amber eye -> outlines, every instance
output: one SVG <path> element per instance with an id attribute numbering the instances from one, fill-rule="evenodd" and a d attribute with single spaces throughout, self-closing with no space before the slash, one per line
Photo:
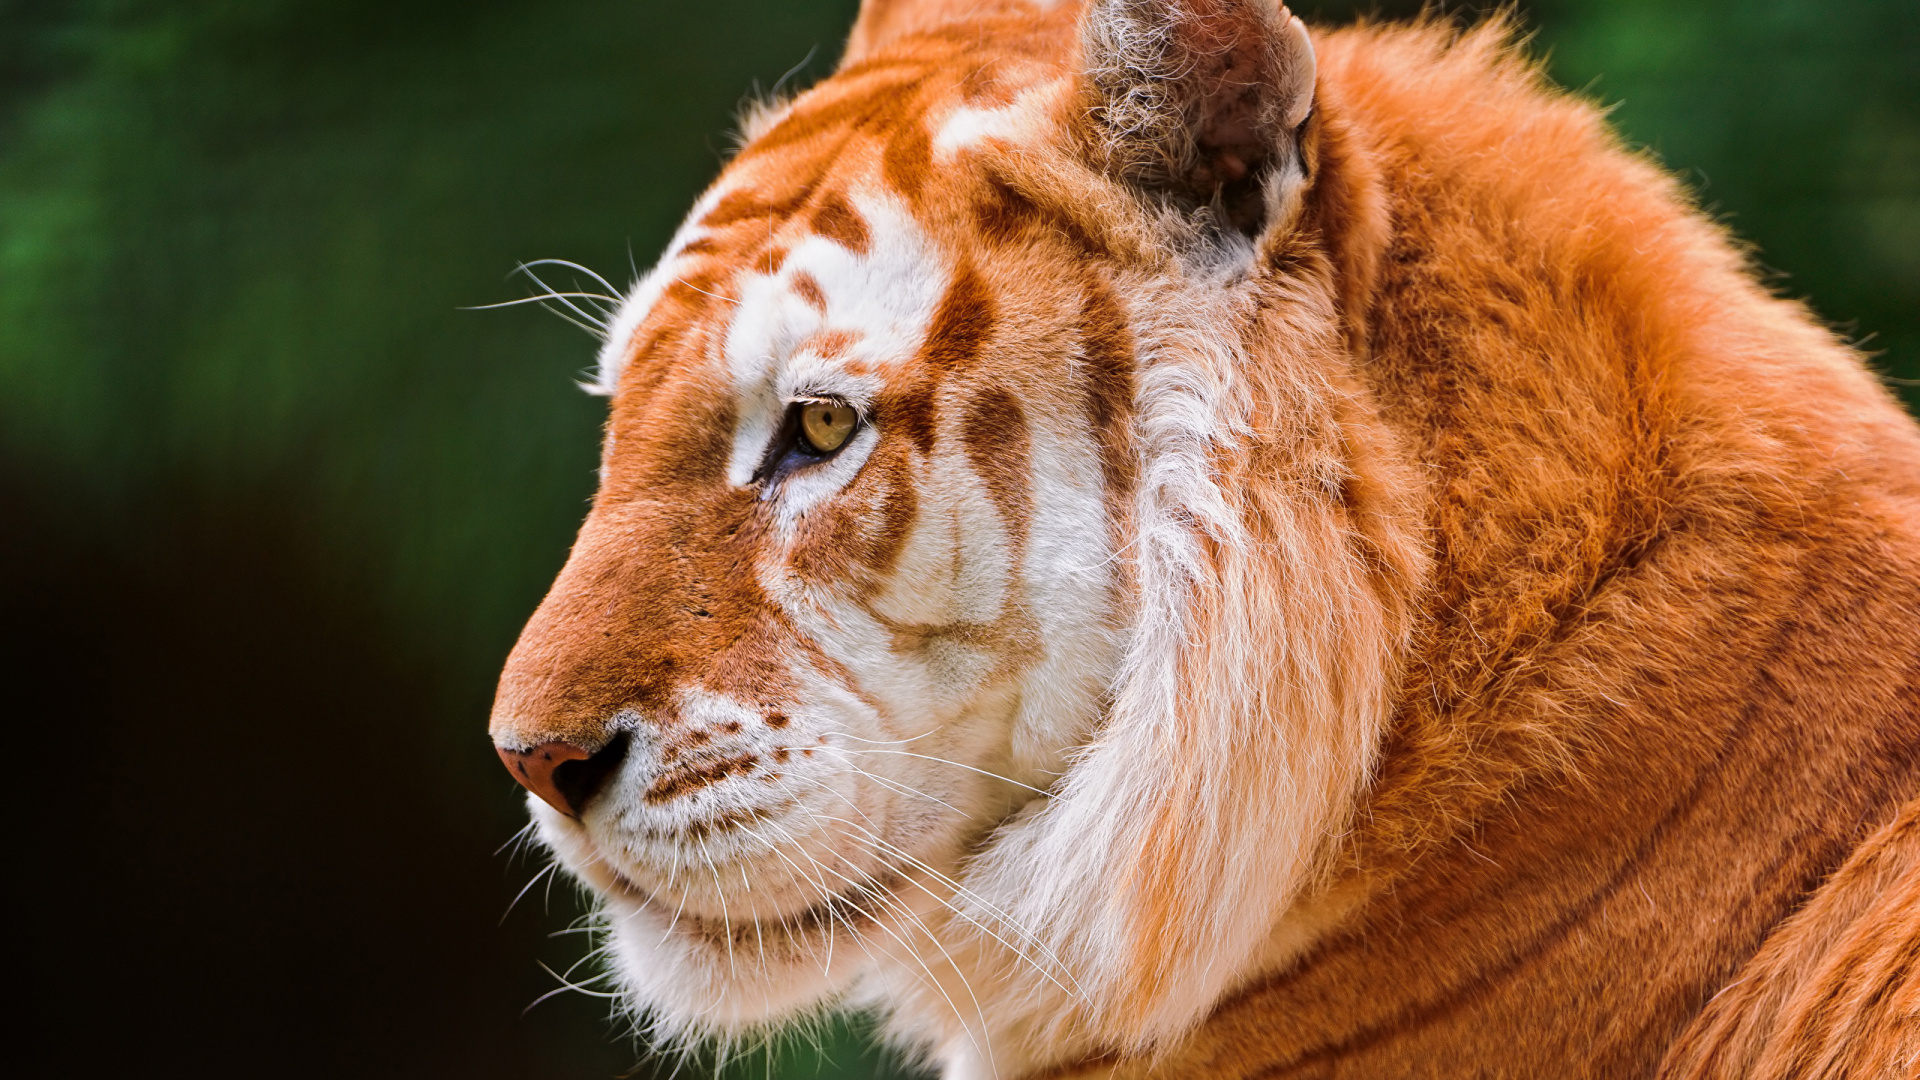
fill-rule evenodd
<path id="1" fill-rule="evenodd" d="M 822 400 L 800 402 L 800 435 L 807 449 L 814 453 L 823 455 L 835 452 L 845 444 L 856 427 L 858 417 L 854 409 L 842 403 Z"/>

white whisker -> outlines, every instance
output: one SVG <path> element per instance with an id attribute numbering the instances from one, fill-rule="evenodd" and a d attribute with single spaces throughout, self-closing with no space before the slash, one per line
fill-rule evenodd
<path id="1" fill-rule="evenodd" d="M 1040 948 L 1046 960 L 1069 979 L 1073 979 L 1070 968 L 1047 948 L 1036 934 L 1022 926 L 1007 913 L 978 894 L 882 837 L 871 829 L 856 822 L 815 811 L 796 800 L 796 806 L 820 823 L 835 823 L 853 828 L 876 844 L 883 845 L 900 859 L 907 860 L 954 891 L 955 895 L 978 906 L 1017 937 Z M 1041 974 L 1060 985 L 1046 969 L 1023 949 L 1008 942 L 968 913 L 942 900 L 943 904 L 956 915 L 990 935 Z M 847 797 L 838 792 L 830 792 L 873 825 L 871 818 Z M 1077 988 L 1060 987 L 1077 997 L 1082 996 Z"/>
<path id="2" fill-rule="evenodd" d="M 737 981 L 738 977 L 733 948 L 733 930 L 727 907 L 725 889 L 721 885 L 719 871 L 703 838 L 700 842 L 702 855 L 713 875 L 714 893 L 719 902 L 722 912 L 722 922 L 726 943 L 730 975 Z"/>
<path id="3" fill-rule="evenodd" d="M 528 267 L 547 265 L 556 265 L 583 273 L 590 277 L 609 293 L 619 293 L 619 289 L 596 272 L 586 266 L 566 260 L 550 258 L 533 260 L 521 265 Z"/>
<path id="4" fill-rule="evenodd" d="M 989 936 L 1061 989 L 1076 998 L 1084 997 L 1069 969 L 1036 935 L 1022 927 L 1008 915 L 947 875 L 855 822 L 824 815 L 816 815 L 818 820 L 834 822 L 859 830 L 862 835 L 851 836 L 857 841 L 866 843 L 879 853 L 910 864 L 953 890 L 957 897 L 970 900 L 1019 938 L 1040 949 L 1044 958 L 1062 975 L 1076 983 L 1070 988 L 1019 945 L 1009 942 L 992 928 L 915 881 L 915 885 L 952 913 Z"/>
<path id="5" fill-rule="evenodd" d="M 509 854 L 509 860 L 534 836 L 535 824 L 531 819 L 491 854 L 497 857 L 504 851 L 513 850 Z"/>
<path id="6" fill-rule="evenodd" d="M 1019 787 L 1039 795 L 1052 796 L 1051 792 L 984 769 L 943 758 L 897 750 L 875 749 L 862 749 L 841 747 L 837 749 L 847 753 L 894 754 L 947 765 L 966 770 Z"/>
<path id="7" fill-rule="evenodd" d="M 721 301 L 737 305 L 739 301 L 735 299 L 717 294 L 693 285 L 683 279 L 675 278 L 676 282 L 694 291 Z"/>
<path id="8" fill-rule="evenodd" d="M 924 732 L 920 735 L 904 739 L 873 740 L 843 732 L 836 733 L 835 737 L 875 745 L 905 745 L 940 733 L 937 729 Z"/>
<path id="9" fill-rule="evenodd" d="M 573 296 L 579 294 L 567 294 L 557 291 L 531 270 L 528 264 L 523 263 L 517 270 L 529 278 L 545 292 L 547 298 L 554 299 L 578 316 L 577 325 L 582 325 L 604 340 L 610 315 L 604 311 L 597 315 L 586 311 L 573 302 Z M 562 314 L 563 318 L 569 317 Z"/>
<path id="10" fill-rule="evenodd" d="M 507 908 L 503 913 L 497 925 L 503 925 L 521 899 L 543 878 L 548 878 L 555 874 L 560 865 L 557 860 L 552 860 L 538 872 L 524 885 L 510 902 Z"/>
<path id="11" fill-rule="evenodd" d="M 843 761 L 846 767 L 856 774 L 864 777 L 889 790 L 911 797 L 926 799 L 952 812 L 958 817 L 966 817 L 965 813 L 935 796 L 868 771 L 849 761 Z M 825 749 L 842 753 L 852 752 L 845 749 L 828 745 Z"/>
<path id="12" fill-rule="evenodd" d="M 529 1004 L 522 1012 L 523 1017 L 539 1004 L 562 993 L 573 992 L 596 998 L 618 1000 L 622 997 L 619 993 L 594 990 L 582 984 L 575 984 L 570 982 L 543 962 L 535 962 L 563 985 L 542 995 Z"/>
<path id="13" fill-rule="evenodd" d="M 866 843 L 883 855 L 891 855 L 908 862 L 960 894 L 973 899 L 1018 937 L 1029 940 L 1045 954 L 1044 958 L 1059 970 L 1060 975 L 1072 980 L 1071 971 L 1042 944 L 1036 936 L 1020 927 L 1003 913 L 993 909 L 950 878 L 888 842 L 877 838 L 853 837 L 857 841 Z M 1077 985 L 1069 986 L 1020 946 L 1008 941 L 993 929 L 908 875 L 907 880 L 949 911 L 988 936 L 1033 968 L 1035 972 L 1075 999 L 1084 1000 L 1084 995 Z"/>
<path id="14" fill-rule="evenodd" d="M 546 292 L 513 300 L 481 305 L 467 305 L 456 309 L 466 311 L 484 311 L 523 305 L 531 303 L 543 303 L 550 300 L 573 299 L 596 299 L 617 303 L 617 298 L 605 296 L 598 293 L 576 292 Z"/>

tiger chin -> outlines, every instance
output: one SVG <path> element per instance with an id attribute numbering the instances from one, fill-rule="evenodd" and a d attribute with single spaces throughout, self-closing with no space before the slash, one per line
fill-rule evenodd
<path id="1" fill-rule="evenodd" d="M 1314 31 L 1266 0 L 1094 0 L 1090 4 L 867 0 L 836 75 L 749 118 L 744 144 L 610 322 L 593 389 L 611 398 L 599 490 L 569 560 L 505 665 L 490 731 L 555 857 L 599 898 L 613 982 L 656 1036 L 730 1039 L 842 1007 L 875 1009 L 888 1036 L 958 1080 L 1044 1076 L 1911 1077 L 1920 1020 L 1920 431 L 1843 343 L 1760 285 L 1734 245 L 1651 163 L 1622 149 L 1593 107 L 1548 88 L 1501 22 Z"/>

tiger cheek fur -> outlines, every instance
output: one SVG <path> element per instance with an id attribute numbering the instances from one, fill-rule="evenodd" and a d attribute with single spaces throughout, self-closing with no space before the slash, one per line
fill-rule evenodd
<path id="1" fill-rule="evenodd" d="M 491 732 L 559 863 L 596 892 L 622 1003 L 660 1039 L 741 1038 L 836 1005 L 875 1008 L 888 1036 L 960 1080 L 1052 1076 L 1556 1075 L 1744 1076 L 1727 1061 L 1799 1062 L 1776 1014 L 1830 1041 L 1833 1060 L 1871 1059 L 1870 1025 L 1785 981 L 1847 966 L 1846 1000 L 1874 1003 L 1920 936 L 1875 937 L 1873 889 L 1919 883 L 1920 724 L 1920 434 L 1843 345 L 1757 286 L 1731 246 L 1658 171 L 1620 151 L 1593 108 L 1547 89 L 1498 21 L 1458 35 L 1438 23 L 1317 35 L 1267 0 L 867 0 L 836 75 L 747 119 L 745 143 L 611 321 L 593 389 L 612 397 L 599 491 L 570 558 L 505 665 Z"/>

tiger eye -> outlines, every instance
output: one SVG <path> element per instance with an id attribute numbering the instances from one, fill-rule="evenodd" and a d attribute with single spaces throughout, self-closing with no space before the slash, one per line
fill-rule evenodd
<path id="1" fill-rule="evenodd" d="M 850 406 L 830 401 L 810 401 L 802 403 L 800 414 L 800 433 L 808 448 L 815 453 L 826 454 L 836 451 L 844 445 L 856 427 L 857 413 Z"/>

